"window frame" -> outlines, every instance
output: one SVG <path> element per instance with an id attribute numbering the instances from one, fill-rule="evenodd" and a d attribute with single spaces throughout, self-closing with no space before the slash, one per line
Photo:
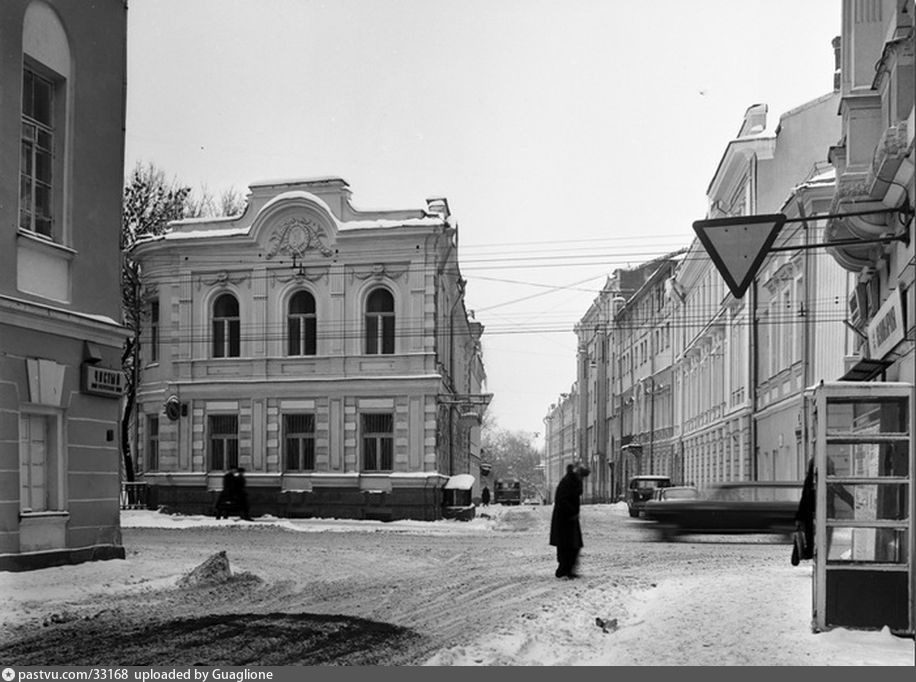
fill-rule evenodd
<path id="1" fill-rule="evenodd" d="M 56 243 L 63 243 L 62 217 L 60 209 L 61 199 L 62 165 L 59 151 L 63 114 L 60 108 L 66 99 L 65 80 L 37 61 L 24 54 L 20 95 L 20 132 L 19 193 L 18 198 L 19 214 L 17 224 L 19 229 L 37 237 Z M 34 100 L 34 85 L 36 81 L 47 84 L 48 94 L 46 122 L 36 118 L 34 109 L 26 112 L 27 100 Z M 35 187 L 39 185 L 43 186 L 47 199 L 46 213 L 40 217 L 36 204 L 38 193 Z M 38 159 L 43 157 L 47 168 L 47 178 L 39 178 L 39 166 Z M 26 92 L 26 80 L 31 76 L 32 88 L 31 94 Z M 26 128 L 36 131 L 30 140 L 26 138 Z M 30 187 L 29 197 L 24 196 L 24 185 L 27 181 Z M 47 145 L 38 144 L 43 135 L 47 138 Z M 46 227 L 39 227 L 38 219 L 46 221 Z M 28 216 L 27 225 L 22 220 Z M 28 144 L 31 151 L 25 151 Z"/>
<path id="2" fill-rule="evenodd" d="M 315 455 L 316 417 L 315 412 L 285 412 L 282 416 L 283 438 L 283 472 L 298 473 L 314 471 L 316 459 Z M 298 431 L 291 431 L 291 421 L 295 418 L 306 418 L 306 422 L 311 428 Z M 292 439 L 296 441 L 295 465 L 290 464 L 290 443 Z"/>
<path id="3" fill-rule="evenodd" d="M 160 350 L 159 346 L 160 340 L 160 303 L 158 298 L 151 299 L 150 306 L 150 363 L 157 363 L 160 359 Z"/>
<path id="4" fill-rule="evenodd" d="M 211 357 L 216 358 L 236 358 L 241 356 L 241 336 L 240 331 L 241 309 L 238 297 L 233 292 L 222 292 L 214 298 L 210 308 L 211 330 Z M 231 298 L 235 305 L 235 314 L 218 315 L 217 306 L 226 299 Z"/>
<path id="5" fill-rule="evenodd" d="M 390 412 L 361 412 L 360 417 L 360 455 L 361 471 L 369 473 L 386 473 L 394 470 L 394 414 Z M 369 420 L 379 420 L 379 418 L 387 418 L 389 430 L 385 431 L 369 428 L 377 425 L 378 421 L 374 424 Z"/>
<path id="6" fill-rule="evenodd" d="M 158 414 L 148 414 L 146 426 L 146 455 L 144 465 L 145 471 L 159 471 L 160 437 L 160 431 L 161 421 Z"/>
<path id="7" fill-rule="evenodd" d="M 239 417 L 237 413 L 214 413 L 207 416 L 207 462 L 209 471 L 227 471 L 234 466 L 239 466 Z M 235 426 L 234 431 L 217 429 L 217 426 L 223 426 L 218 420 L 226 420 L 227 425 L 230 418 Z M 218 455 L 221 461 L 217 462 L 216 444 L 220 444 Z"/>
<path id="8" fill-rule="evenodd" d="M 396 323 L 396 303 L 394 294 L 386 287 L 375 287 L 366 295 L 364 310 L 364 328 L 365 355 L 390 355 L 395 354 Z M 372 310 L 374 300 L 377 295 L 387 295 L 386 304 L 390 301 L 390 309 Z"/>
<path id="9" fill-rule="evenodd" d="M 61 417 L 57 412 L 41 410 L 29 410 L 20 412 L 19 421 L 19 451 L 18 455 L 20 480 L 18 493 L 19 499 L 20 513 L 24 515 L 66 511 L 66 502 L 64 496 L 65 477 L 62 465 L 64 455 L 62 450 Z M 42 420 L 45 425 L 45 442 L 44 461 L 40 464 L 44 479 L 43 484 L 31 485 L 32 475 L 35 465 L 32 461 L 30 449 L 26 448 L 25 443 L 31 441 L 31 427 L 25 424 L 34 420 Z M 38 509 L 33 503 L 35 488 L 43 491 L 41 495 L 43 499 Z M 29 489 L 29 495 L 24 495 L 25 489 Z"/>
<path id="10" fill-rule="evenodd" d="M 287 330 L 287 357 L 313 356 L 317 354 L 317 302 L 312 292 L 305 289 L 299 289 L 290 296 L 286 308 Z M 293 302 L 306 298 L 311 302 L 311 312 L 293 312 Z"/>

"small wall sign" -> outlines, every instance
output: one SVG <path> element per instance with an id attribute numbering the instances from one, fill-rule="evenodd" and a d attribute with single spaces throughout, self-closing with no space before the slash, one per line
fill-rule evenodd
<path id="1" fill-rule="evenodd" d="M 122 370 L 109 368 L 91 364 L 85 363 L 82 366 L 82 389 L 84 393 L 106 397 L 118 398 L 123 395 L 125 387 L 124 376 Z"/>

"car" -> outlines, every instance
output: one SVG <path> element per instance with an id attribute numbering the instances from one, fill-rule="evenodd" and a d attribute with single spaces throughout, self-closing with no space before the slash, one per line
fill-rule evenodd
<path id="1" fill-rule="evenodd" d="M 646 515 L 654 521 L 662 539 L 672 539 L 683 534 L 779 534 L 789 538 L 795 529 L 795 517 L 802 490 L 802 481 L 742 481 L 721 483 L 710 487 L 707 494 L 693 498 L 671 499 L 664 502 L 656 501 L 647 506 Z"/>
<path id="2" fill-rule="evenodd" d="M 670 477 L 666 475 L 638 475 L 630 478 L 627 490 L 627 503 L 629 515 L 634 518 L 639 516 L 648 500 L 650 500 L 657 489 L 670 487 L 672 485 Z"/>
<path id="3" fill-rule="evenodd" d="M 671 486 L 669 487 L 659 488 L 654 491 L 652 498 L 645 503 L 643 510 L 643 516 L 647 519 L 654 520 L 654 510 L 659 503 L 667 503 L 673 500 L 692 499 L 697 499 L 700 495 L 698 489 L 693 486 Z"/>

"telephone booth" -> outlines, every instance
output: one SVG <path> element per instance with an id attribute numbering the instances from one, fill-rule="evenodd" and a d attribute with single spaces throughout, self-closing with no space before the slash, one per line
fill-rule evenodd
<path id="1" fill-rule="evenodd" d="M 809 432 L 806 441 L 814 449 L 816 492 L 813 603 L 814 612 L 813 627 L 817 631 L 840 627 L 878 630 L 886 626 L 895 634 L 912 635 L 914 631 L 914 531 L 912 512 L 914 505 L 914 451 L 912 439 L 913 386 L 907 383 L 823 382 L 806 393 Z"/>

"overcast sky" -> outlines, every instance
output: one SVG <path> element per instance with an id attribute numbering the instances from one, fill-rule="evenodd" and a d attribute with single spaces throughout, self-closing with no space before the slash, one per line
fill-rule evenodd
<path id="1" fill-rule="evenodd" d="M 267 179 L 336 175 L 349 182 L 357 209 L 423 208 L 427 197 L 446 196 L 458 225 L 460 266 L 467 281 L 467 305 L 485 326 L 484 347 L 492 414 L 501 427 L 543 435 L 543 420 L 551 404 L 575 382 L 575 326 L 612 270 L 640 263 L 691 243 L 693 221 L 706 216 L 706 188 L 728 141 L 736 134 L 748 106 L 768 103 L 770 128 L 782 113 L 831 91 L 834 63 L 831 39 L 841 31 L 838 0 L 460 0 L 130 0 L 126 171 L 137 162 L 152 162 L 185 184 L 217 193 Z"/>

